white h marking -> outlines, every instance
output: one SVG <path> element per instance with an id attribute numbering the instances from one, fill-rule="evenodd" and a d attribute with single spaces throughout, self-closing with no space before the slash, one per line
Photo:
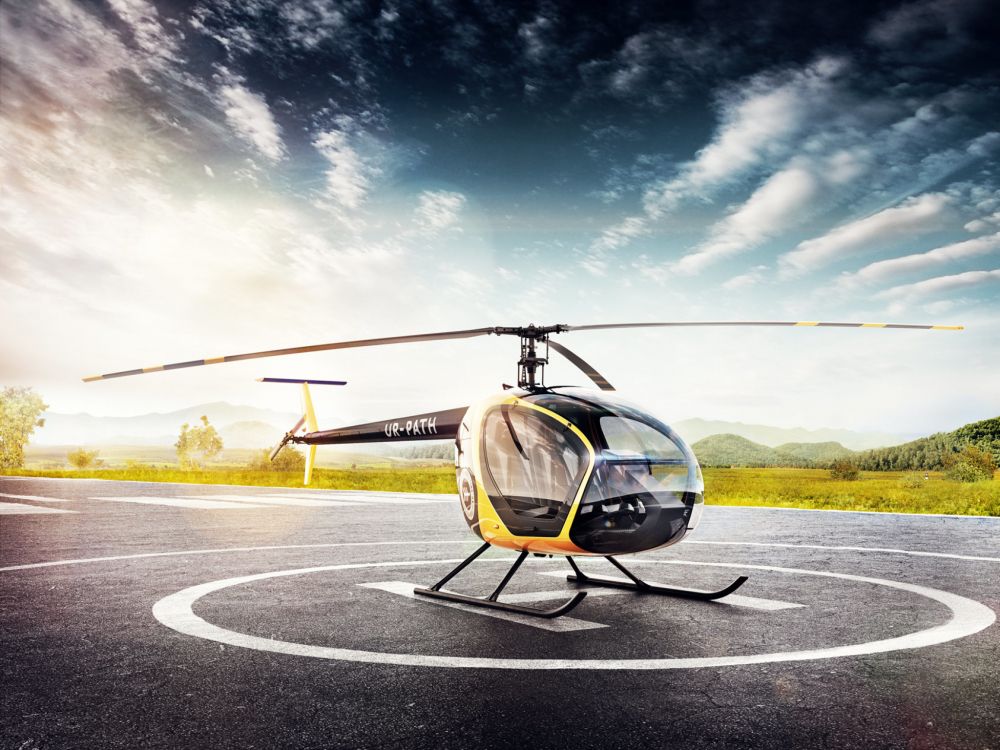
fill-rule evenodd
<path id="1" fill-rule="evenodd" d="M 413 599 L 417 599 L 437 605 L 459 609 L 476 614 L 525 625 L 552 632 L 567 632 L 608 627 L 605 625 L 565 616 L 553 619 L 547 619 L 456 602 L 417 596 L 413 591 L 416 584 L 400 581 L 388 581 L 358 584 L 362 587 L 379 590 Z M 513 594 L 503 597 L 504 601 L 512 603 L 517 602 L 542 601 L 558 599 L 568 599 L 572 592 L 561 591 L 535 592 L 521 595 Z"/>

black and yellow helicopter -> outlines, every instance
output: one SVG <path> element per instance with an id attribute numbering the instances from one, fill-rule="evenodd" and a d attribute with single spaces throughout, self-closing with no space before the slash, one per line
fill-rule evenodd
<path id="1" fill-rule="evenodd" d="M 414 589 L 420 595 L 546 618 L 559 617 L 583 601 L 587 591 L 580 591 L 558 607 L 542 610 L 498 601 L 500 594 L 529 554 L 565 556 L 573 571 L 568 581 L 702 600 L 720 599 L 736 590 L 748 579 L 743 575 L 724 588 L 713 592 L 660 586 L 640 580 L 613 556 L 648 551 L 678 543 L 697 526 L 704 507 L 704 484 L 698 461 L 689 447 L 667 424 L 636 406 L 609 394 L 614 388 L 594 367 L 551 337 L 562 333 L 611 329 L 754 326 L 962 330 L 962 326 L 829 322 L 719 321 L 493 327 L 329 343 L 195 360 L 87 377 L 86 382 L 206 365 L 310 352 L 488 336 L 513 336 L 521 340 L 516 384 L 473 405 L 320 431 L 309 391 L 309 384 L 344 385 L 344 381 L 261 378 L 268 382 L 301 383 L 305 414 L 272 451 L 272 460 L 287 443 L 308 445 L 304 483 L 309 484 L 318 445 L 454 439 L 459 500 L 464 519 L 484 544 L 432 587 Z M 493 545 L 521 553 L 492 594 L 483 599 L 443 590 L 444 585 Z M 544 386 L 544 372 L 551 350 L 578 367 L 600 390 Z M 574 561 L 574 556 L 603 556 L 627 578 L 622 579 L 585 575 Z"/>

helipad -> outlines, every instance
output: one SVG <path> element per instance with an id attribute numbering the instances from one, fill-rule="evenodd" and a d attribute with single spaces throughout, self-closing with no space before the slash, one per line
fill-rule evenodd
<path id="1" fill-rule="evenodd" d="M 0 693 L 0 747 L 172 747 L 208 744 L 237 747 L 483 747 L 516 745 L 529 727 L 544 727 L 549 746 L 601 747 L 766 745 L 861 747 L 995 747 L 1000 731 L 1000 641 L 994 613 L 1000 605 L 1000 519 L 933 518 L 710 508 L 694 540 L 629 562 L 649 580 L 709 588 L 743 573 L 751 579 L 738 594 L 716 602 L 684 601 L 605 589 L 592 591 L 576 611 L 549 626 L 411 596 L 410 588 L 436 579 L 474 547 L 453 497 L 404 497 L 348 493 L 16 479 L 0 479 L 0 490 L 19 504 L 69 512 L 0 515 L 0 630 L 4 651 L 4 688 Z M 514 602 L 547 601 L 576 590 L 561 559 L 530 559 L 505 594 Z M 482 594 L 508 556 L 501 553 L 448 584 L 457 591 Z M 589 560 L 594 572 L 614 573 Z"/>

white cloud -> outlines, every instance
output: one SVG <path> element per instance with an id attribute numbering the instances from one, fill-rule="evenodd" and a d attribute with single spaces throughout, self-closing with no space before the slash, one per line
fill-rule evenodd
<path id="1" fill-rule="evenodd" d="M 329 163 L 325 174 L 326 182 L 325 195 L 343 208 L 356 209 L 362 204 L 371 186 L 370 175 L 372 170 L 366 165 L 358 152 L 351 144 L 348 134 L 340 130 L 331 130 L 318 134 L 312 144 Z"/>
<path id="2" fill-rule="evenodd" d="M 990 284 L 1000 283 L 1000 269 L 971 271 L 952 275 L 936 277 L 910 284 L 898 285 L 877 293 L 875 296 L 883 299 L 912 301 L 920 298 L 951 291 Z"/>
<path id="3" fill-rule="evenodd" d="M 969 196 L 974 208 L 981 216 L 965 224 L 964 228 L 971 232 L 983 232 L 1000 226 L 1000 190 L 991 190 L 981 187 L 973 186 Z"/>
<path id="4" fill-rule="evenodd" d="M 347 25 L 344 15 L 333 0 L 286 0 L 278 5 L 279 15 L 286 24 L 285 31 L 290 42 L 311 50 L 333 37 Z"/>
<path id="5" fill-rule="evenodd" d="M 772 175 L 742 206 L 716 225 L 710 239 L 672 265 L 674 270 L 687 274 L 697 274 L 710 265 L 723 259 L 746 251 L 784 230 L 790 221 L 800 216 L 820 191 L 820 181 L 809 171 L 795 166 Z"/>
<path id="6" fill-rule="evenodd" d="M 416 222 L 430 232 L 435 232 L 455 227 L 458 222 L 459 215 L 466 203 L 466 198 L 462 193 L 451 191 L 423 191 L 419 196 L 419 204 L 415 214 Z"/>
<path id="7" fill-rule="evenodd" d="M 885 49 L 920 58 L 933 59 L 967 50 L 978 31 L 976 26 L 980 19 L 988 22 L 991 5 L 987 2 L 964 2 L 960 0 L 917 0 L 910 2 L 903 2 L 890 10 L 871 26 L 868 35 L 869 40 Z"/>
<path id="8" fill-rule="evenodd" d="M 593 242 L 581 263 L 585 270 L 594 275 L 599 276 L 606 274 L 608 264 L 607 259 L 608 254 L 626 245 L 634 239 L 649 234 L 648 220 L 639 216 L 626 217 L 619 223 L 604 230 L 598 239 Z"/>
<path id="9" fill-rule="evenodd" d="M 925 252 L 874 262 L 854 273 L 846 274 L 840 277 L 839 284 L 846 287 L 854 286 L 858 284 L 871 284 L 883 282 L 905 275 L 928 270 L 936 266 L 992 253 L 1000 251 L 1000 232 L 995 234 L 954 243 Z"/>
<path id="10" fill-rule="evenodd" d="M 779 260 L 783 276 L 788 277 L 812 271 L 837 260 L 877 246 L 883 246 L 905 238 L 916 236 L 941 227 L 951 204 L 951 199 L 943 193 L 932 193 L 906 199 L 901 205 L 882 210 L 864 218 L 839 226 L 822 236 L 802 242 L 792 251 L 781 256 Z"/>
<path id="11" fill-rule="evenodd" d="M 620 223 L 605 230 L 598 239 L 592 244 L 591 249 L 600 252 L 614 250 L 624 246 L 630 240 L 648 233 L 647 221 L 641 217 L 632 216 L 625 219 Z"/>
<path id="12" fill-rule="evenodd" d="M 137 46 L 151 56 L 163 58 L 173 58 L 176 53 L 177 41 L 168 35 L 159 21 L 158 13 L 154 5 L 147 0 L 109 0 L 109 4 L 114 11 L 130 28 Z"/>
<path id="13" fill-rule="evenodd" d="M 380 120 L 373 123 L 370 118 L 339 115 L 329 127 L 314 134 L 312 145 L 327 162 L 324 189 L 314 204 L 335 214 L 340 221 L 358 228 L 367 220 L 359 212 L 371 195 L 386 179 L 399 170 L 414 167 L 423 156 L 422 146 L 404 146 L 387 141 L 377 134 Z"/>
<path id="14" fill-rule="evenodd" d="M 1000 132 L 994 131 L 990 131 L 974 139 L 967 145 L 966 150 L 972 156 L 983 158 L 987 158 L 1000 149 Z"/>
<path id="15" fill-rule="evenodd" d="M 764 273 L 768 270 L 768 266 L 764 265 L 758 265 L 749 271 L 731 278 L 722 284 L 722 287 L 728 290 L 735 290 L 747 288 L 758 284 L 764 277 Z"/>
<path id="16" fill-rule="evenodd" d="M 280 130 L 263 96 L 249 90 L 241 81 L 234 79 L 219 88 L 219 94 L 224 113 L 229 123 L 241 138 L 272 162 L 278 161 L 286 155 L 285 147 L 280 134 Z"/>
<path id="17" fill-rule="evenodd" d="M 545 63 L 549 53 L 549 42 L 547 37 L 551 34 L 555 25 L 553 20 L 540 13 L 531 22 L 522 24 L 518 29 L 518 35 L 523 44 L 525 57 L 531 62 L 536 64 Z"/>
<path id="18" fill-rule="evenodd" d="M 724 100 L 722 125 L 711 142 L 691 161 L 684 165 L 676 178 L 662 183 L 647 192 L 644 206 L 653 217 L 674 209 L 681 200 L 692 197 L 703 197 L 710 190 L 733 180 L 775 155 L 787 154 L 794 136 L 798 135 L 807 123 L 830 106 L 837 77 L 847 67 L 843 60 L 825 56 L 802 70 L 780 75 L 761 75 L 748 82 L 737 95 Z"/>

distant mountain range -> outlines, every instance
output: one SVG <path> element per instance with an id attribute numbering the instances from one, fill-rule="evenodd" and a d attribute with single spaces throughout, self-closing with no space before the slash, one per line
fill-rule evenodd
<path id="1" fill-rule="evenodd" d="M 741 436 L 732 434 L 719 434 L 708 436 L 694 443 L 691 447 L 703 467 L 730 467 L 734 466 L 745 467 L 762 467 L 785 466 L 800 467 L 809 465 L 809 461 L 749 440 Z"/>
<path id="2" fill-rule="evenodd" d="M 818 429 L 790 428 L 716 420 L 706 420 L 695 418 L 680 421 L 671 425 L 690 445 L 712 435 L 735 435 L 765 446 L 776 448 L 788 444 L 838 443 L 843 447 L 853 450 L 860 450 L 897 445 L 914 437 L 888 433 L 874 432 L 860 432 L 840 429 L 822 428 Z"/>
<path id="3" fill-rule="evenodd" d="M 827 466 L 838 458 L 848 458 L 857 454 L 836 442 L 810 443 L 786 443 L 774 448 L 755 442 L 734 434 L 719 434 L 706 437 L 696 442 L 691 446 L 701 465 L 711 467 L 796 467 Z"/>
<path id="4" fill-rule="evenodd" d="M 119 445 L 150 446 L 173 446 L 183 422 L 194 423 L 204 414 L 219 431 L 227 448 L 258 448 L 271 445 L 298 419 L 298 414 L 214 401 L 167 413 L 152 413 L 127 417 L 99 417 L 84 413 L 66 414 L 51 412 L 45 414 L 45 427 L 35 432 L 32 442 L 37 445 L 60 445 L 102 446 Z M 786 428 L 715 420 L 687 419 L 672 425 L 690 445 L 710 435 L 726 434 L 738 436 L 762 445 L 799 455 L 789 444 L 838 443 L 843 447 L 857 450 L 896 445 L 905 441 L 906 437 L 892 434 L 831 429 Z"/>
<path id="5" fill-rule="evenodd" d="M 44 414 L 45 427 L 36 431 L 31 443 L 38 445 L 70 445 L 93 446 L 123 445 L 146 446 L 171 446 L 176 442 L 182 423 L 194 424 L 204 414 L 218 429 L 227 448 L 259 448 L 273 444 L 293 425 L 300 415 L 290 412 L 282 412 L 220 402 L 202 404 L 171 412 L 155 413 L 126 417 L 99 417 L 84 413 L 66 414 L 51 412 Z"/>
<path id="6" fill-rule="evenodd" d="M 691 448 L 703 466 L 741 467 L 826 467 L 839 458 L 848 458 L 863 470 L 937 470 L 944 467 L 944 457 L 971 445 L 991 453 L 996 461 L 1000 462 L 1000 417 L 968 424 L 950 432 L 936 434 L 893 446 L 864 451 L 852 451 L 837 442 L 809 443 L 786 443 L 773 448 L 733 434 L 721 434 L 708 436 L 694 443 Z"/>
<path id="7" fill-rule="evenodd" d="M 949 453 L 958 452 L 970 444 L 993 455 L 995 461 L 1000 462 L 1000 417 L 969 423 L 951 432 L 938 433 L 896 446 L 863 452 L 856 457 L 855 461 L 860 468 L 868 470 L 935 470 L 943 467 L 943 457 Z"/>

